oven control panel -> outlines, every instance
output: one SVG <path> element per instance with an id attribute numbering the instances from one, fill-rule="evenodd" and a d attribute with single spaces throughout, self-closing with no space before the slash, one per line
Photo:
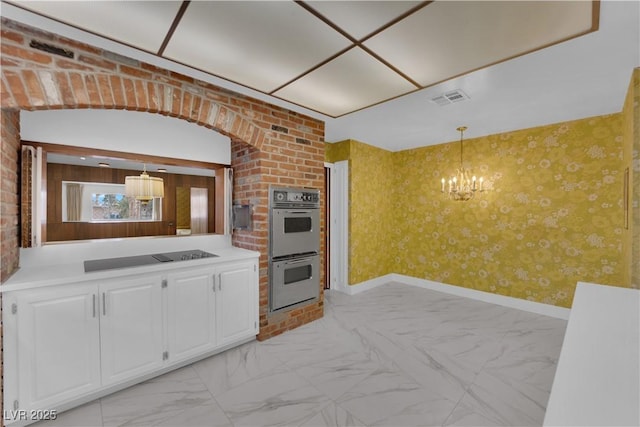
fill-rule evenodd
<path id="1" fill-rule="evenodd" d="M 274 201 L 279 202 L 319 202 L 319 194 L 310 192 L 294 192 L 278 191 L 274 191 Z"/>
<path id="2" fill-rule="evenodd" d="M 274 205 L 287 206 L 299 206 L 303 205 L 310 206 L 319 206 L 320 198 L 319 190 L 307 189 L 302 189 L 272 188 L 272 196 L 271 200 Z"/>

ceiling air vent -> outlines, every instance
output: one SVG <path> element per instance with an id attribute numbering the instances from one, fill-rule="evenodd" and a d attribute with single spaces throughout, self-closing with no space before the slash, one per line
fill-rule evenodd
<path id="1" fill-rule="evenodd" d="M 462 101 L 469 99 L 469 98 L 465 93 L 458 89 L 450 91 L 438 96 L 431 99 L 431 103 L 432 102 L 440 106 L 443 106 Z"/>
<path id="2" fill-rule="evenodd" d="M 54 54 L 73 59 L 74 57 L 74 52 L 60 47 L 45 43 L 35 40 L 31 40 L 30 45 L 28 45 L 32 48 Z"/>

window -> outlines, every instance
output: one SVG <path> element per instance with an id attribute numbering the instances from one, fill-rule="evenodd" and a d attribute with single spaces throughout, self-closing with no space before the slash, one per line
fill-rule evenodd
<path id="1" fill-rule="evenodd" d="M 91 207 L 92 205 L 91 218 L 92 221 L 112 221 L 110 220 L 121 221 L 125 220 L 134 221 L 150 221 L 155 220 L 154 209 L 156 205 L 153 201 L 144 204 L 137 200 L 130 200 L 124 194 L 118 193 L 93 193 L 91 196 Z"/>
<path id="2" fill-rule="evenodd" d="M 126 198 L 123 184 L 78 182 L 62 181 L 62 218 L 63 222 L 127 222 L 162 221 L 162 204 L 161 199 L 154 199 L 145 204 L 138 200 Z"/>

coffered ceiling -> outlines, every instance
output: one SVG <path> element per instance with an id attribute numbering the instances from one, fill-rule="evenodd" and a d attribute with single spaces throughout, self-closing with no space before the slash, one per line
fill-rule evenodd
<path id="1" fill-rule="evenodd" d="M 352 138 L 393 150 L 454 140 L 458 124 L 469 124 L 468 137 L 509 129 L 507 124 L 497 122 L 474 131 L 473 111 L 483 118 L 487 111 L 502 111 L 494 96 L 511 104 L 505 111 L 517 111 L 545 100 L 572 72 L 583 88 L 600 92 L 605 82 L 594 82 L 613 67 L 620 74 L 624 66 L 629 77 L 633 66 L 638 66 L 637 15 L 637 5 L 623 7 L 612 1 L 392 1 L 3 1 L 1 6 L 29 23 L 56 23 L 92 43 L 126 51 L 146 60 L 286 106 L 325 120 L 328 141 Z M 607 58 L 609 65 L 595 64 L 595 69 L 567 70 L 567 58 L 574 56 L 580 66 L 591 64 L 583 56 L 612 55 L 609 49 L 622 49 L 621 57 Z M 513 126 L 539 125 L 544 120 L 534 111 L 532 120 L 512 119 Z M 573 104 L 584 103 L 584 94 L 556 94 L 569 97 Z M 463 101 L 459 106 L 440 96 L 449 92 Z M 512 89 L 528 97 L 516 101 L 507 99 Z M 531 86 L 524 92 L 516 85 Z M 559 53 L 562 62 L 552 63 Z M 557 121 L 567 119 L 560 114 Z"/>

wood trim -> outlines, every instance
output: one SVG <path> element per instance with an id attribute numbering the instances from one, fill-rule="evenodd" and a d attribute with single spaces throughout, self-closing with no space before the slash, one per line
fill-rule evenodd
<path id="1" fill-rule="evenodd" d="M 595 31 L 599 30 L 600 12 L 600 0 L 592 0 L 592 24 L 591 31 Z"/>
<path id="2" fill-rule="evenodd" d="M 373 31 L 364 37 L 359 40 L 360 44 L 380 33 L 401 21 L 425 7 L 433 3 L 435 1 L 423 1 L 423 2 L 410 9 L 401 15 L 389 22 Z"/>
<path id="3" fill-rule="evenodd" d="M 376 29 L 357 41 L 334 23 L 314 9 L 307 1 L 293 0 L 299 5 L 348 39 L 353 43 L 340 52 L 316 65 L 275 89 L 268 91 L 259 90 L 245 83 L 217 74 L 205 69 L 170 58 L 162 55 L 164 48 L 159 52 L 149 51 L 127 43 L 58 19 L 53 20 L 82 31 L 150 54 L 168 61 L 174 64 L 183 66 L 232 83 L 239 86 L 271 96 L 276 99 L 295 105 L 330 118 L 339 118 L 416 92 L 460 77 L 537 51 L 586 35 L 599 29 L 600 5 L 600 0 L 591 0 L 592 6 L 592 23 L 591 28 L 577 34 L 525 51 L 513 55 L 448 77 L 442 80 L 422 85 L 415 81 L 395 67 L 390 68 L 399 75 L 417 88 L 341 114 L 333 115 L 287 99 L 277 95 L 277 91 L 303 77 L 342 54 L 355 47 L 363 48 L 365 42 L 405 18 L 427 6 L 434 3 L 434 1 L 424 1 L 419 3 L 414 7 L 392 21 Z M 179 22 L 186 9 L 188 1 L 184 1 L 173 22 Z M 11 4 L 16 7 L 41 16 L 46 16 L 16 4 Z M 175 29 L 171 28 L 165 39 L 169 39 Z M 363 49 L 370 56 L 373 52 L 369 49 Z M 380 61 L 380 57 L 373 55 L 376 60 Z M 386 66 L 391 65 L 383 61 Z"/>
<path id="4" fill-rule="evenodd" d="M 365 46 L 364 47 L 363 42 L 428 5 L 433 1 L 425 1 L 412 8 L 396 18 L 362 38 L 358 40 L 353 37 L 332 21 L 323 15 L 304 1 L 296 0 L 295 3 L 299 5 L 349 40 L 353 43 L 353 44 L 297 76 L 268 93 L 272 95 L 285 87 L 307 75 L 345 53 L 355 47 L 359 47 L 371 56 L 391 69 L 418 89 L 421 85 L 397 68 Z"/>
<path id="5" fill-rule="evenodd" d="M 175 31 L 177 27 L 188 7 L 190 3 L 190 0 L 186 1 L 183 1 L 175 17 L 173 22 L 164 39 L 157 53 L 158 56 L 162 56 Z"/>
<path id="6" fill-rule="evenodd" d="M 225 232 L 224 222 L 225 196 L 225 168 L 216 169 L 214 182 L 215 188 L 215 200 L 214 219 L 215 217 L 214 232 L 217 234 L 224 234 Z"/>
<path id="7" fill-rule="evenodd" d="M 114 227 L 113 224 L 73 225 L 65 223 L 60 225 L 59 229 L 49 227 L 60 223 L 59 218 L 51 216 L 51 204 L 60 204 L 55 200 L 50 199 L 58 195 L 50 192 L 48 176 L 48 154 L 53 153 L 77 156 L 97 156 L 122 159 L 144 163 L 148 162 L 159 164 L 207 169 L 211 170 L 216 179 L 210 176 L 194 176 L 188 179 L 189 175 L 162 173 L 163 178 L 174 185 L 195 180 L 204 184 L 199 186 L 209 188 L 208 207 L 209 216 L 208 223 L 208 233 L 221 233 L 224 229 L 224 178 L 225 165 L 205 162 L 168 158 L 157 156 L 139 154 L 38 142 L 22 140 L 21 146 L 31 145 L 36 149 L 40 148 L 42 153 L 42 169 L 40 198 L 42 214 L 38 230 L 33 231 L 40 234 L 40 241 L 44 244 L 49 241 L 49 236 L 55 241 L 80 239 L 64 237 L 66 233 L 76 231 L 82 234 L 81 240 L 101 238 L 120 237 L 132 237 L 149 235 L 153 233 L 160 235 L 175 234 L 175 218 L 169 214 L 162 222 L 162 231 L 152 231 L 152 227 L 146 224 L 136 226 L 134 222 Z M 77 166 L 76 170 L 96 169 L 96 173 L 111 177 L 127 170 L 113 168 L 105 169 L 88 166 Z M 169 202 L 175 203 L 174 199 L 169 194 L 163 201 L 163 213 L 169 212 Z M 95 181 L 91 178 L 85 177 L 79 180 Z M 108 179 L 104 178 L 97 181 L 104 182 L 112 182 Z M 48 231 L 56 230 L 55 235 L 48 235 Z M 205 184 L 203 180 L 207 180 L 210 184 Z M 129 174 L 137 171 L 128 171 Z"/>
<path id="8" fill-rule="evenodd" d="M 40 241 L 41 245 L 47 242 L 47 219 L 48 193 L 47 189 L 48 183 L 47 153 L 43 147 L 42 154 L 42 162 L 41 193 L 41 197 L 42 205 L 40 206 L 41 212 Z"/>
<path id="9" fill-rule="evenodd" d="M 400 94 L 363 107 L 346 113 L 335 116 L 329 115 L 328 116 L 332 118 L 338 118 L 376 106 L 405 96 L 440 84 L 475 72 L 487 68 L 491 67 L 510 60 L 566 42 L 599 30 L 600 6 L 600 0 L 592 0 L 592 23 L 591 28 L 576 34 L 524 51 L 517 53 L 513 55 L 479 67 L 465 71 L 456 75 L 451 76 L 439 81 L 434 82 Z M 299 105 L 312 111 L 327 115 L 319 111 L 301 105 Z M 276 95 L 270 94 L 275 97 L 290 102 L 283 98 L 280 98 Z"/>
<path id="10" fill-rule="evenodd" d="M 272 96 L 276 96 L 274 94 L 298 80 L 299 80 L 309 74 L 346 53 L 356 47 L 357 47 L 357 44 L 352 44 L 343 49 L 307 70 L 300 74 L 285 82 L 268 93 L 268 94 Z"/>
<path id="11" fill-rule="evenodd" d="M 62 181 L 92 182 L 103 183 L 123 183 L 126 176 L 136 172 L 130 170 L 67 165 L 61 164 L 49 164 L 47 194 L 50 202 L 46 205 L 46 220 L 48 221 L 49 241 L 64 241 L 149 236 L 176 235 L 177 203 L 175 189 L 179 187 L 193 187 L 206 188 L 208 193 L 207 202 L 208 219 L 207 224 L 207 234 L 214 234 L 215 222 L 213 217 L 215 209 L 215 178 L 210 176 L 199 176 L 167 173 L 163 175 L 165 190 L 165 196 L 162 201 L 162 220 L 158 221 L 102 222 L 62 222 Z"/>
<path id="12" fill-rule="evenodd" d="M 35 147 L 42 147 L 43 151 L 60 154 L 80 156 L 97 156 L 117 159 L 121 159 L 143 163 L 153 163 L 171 166 L 192 167 L 196 168 L 216 170 L 228 166 L 222 164 L 199 161 L 172 158 L 134 153 L 72 146 L 23 140 L 21 145 L 31 145 Z"/>

